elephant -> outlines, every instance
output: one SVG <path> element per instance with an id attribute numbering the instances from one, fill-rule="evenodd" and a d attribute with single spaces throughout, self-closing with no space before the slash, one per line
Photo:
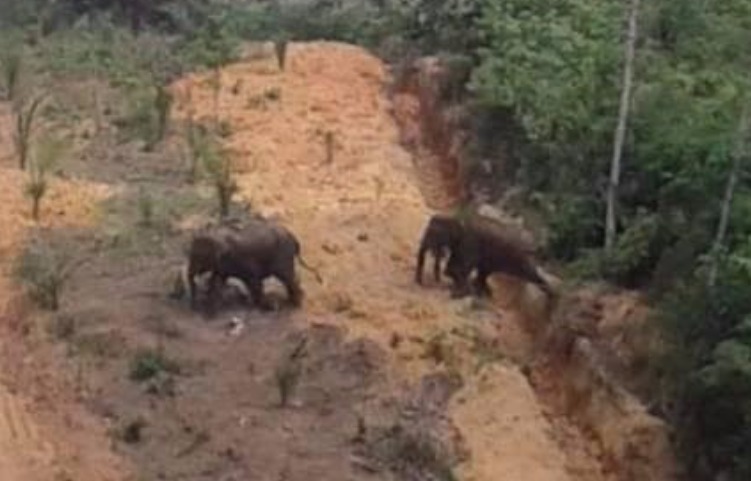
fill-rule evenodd
<path id="1" fill-rule="evenodd" d="M 473 271 L 477 271 L 474 286 L 479 296 L 490 296 L 490 291 L 487 280 L 491 274 L 500 272 L 538 285 L 549 298 L 555 298 L 555 292 L 545 279 L 538 273 L 536 264 L 528 248 L 515 239 L 498 224 L 492 220 L 478 216 L 471 216 L 462 223 L 461 238 L 451 253 L 445 272 L 453 281 L 452 298 L 465 297 L 469 292 L 469 278 Z"/>
<path id="2" fill-rule="evenodd" d="M 229 277 L 237 278 L 245 284 L 257 305 L 266 311 L 271 306 L 263 293 L 263 280 L 270 276 L 278 278 L 286 288 L 290 305 L 297 307 L 301 306 L 303 295 L 295 270 L 295 259 L 298 258 L 303 266 L 315 274 L 317 280 L 321 282 L 320 275 L 302 260 L 300 242 L 287 228 L 274 222 L 258 218 L 253 218 L 243 223 L 221 224 L 203 229 L 193 236 L 188 249 L 188 262 L 187 275 L 192 309 L 196 307 L 196 277 L 205 273 L 210 273 L 208 292 L 208 311 L 213 313 L 216 295 L 219 288 L 224 285 Z"/>
<path id="3" fill-rule="evenodd" d="M 436 282 L 440 282 L 441 276 L 441 263 L 447 252 L 453 250 L 457 246 L 462 234 L 462 226 L 459 220 L 455 217 L 443 214 L 436 214 L 431 216 L 424 230 L 417 255 L 417 259 L 415 275 L 415 282 L 418 284 L 423 284 L 423 273 L 426 254 L 430 252 L 434 259 L 434 276 Z"/>

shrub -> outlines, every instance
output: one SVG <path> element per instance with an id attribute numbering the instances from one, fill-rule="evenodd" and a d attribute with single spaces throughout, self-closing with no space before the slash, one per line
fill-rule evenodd
<path id="1" fill-rule="evenodd" d="M 179 365 L 174 361 L 166 357 L 161 350 L 149 349 L 142 349 L 137 351 L 131 360 L 129 374 L 130 379 L 137 382 L 141 382 L 149 380 L 163 373 L 172 374 L 178 374 L 180 371 Z"/>
<path id="2" fill-rule="evenodd" d="M 47 191 L 48 184 L 47 177 L 49 172 L 54 166 L 62 154 L 65 147 L 64 143 L 59 139 L 48 138 L 39 145 L 38 150 L 30 165 L 29 172 L 29 176 L 25 188 L 25 194 L 32 200 L 32 217 L 35 221 L 39 220 L 41 202 Z"/>
<path id="3" fill-rule="evenodd" d="M 291 357 L 285 357 L 279 364 L 275 370 L 275 379 L 279 395 L 280 407 L 286 407 L 292 394 L 299 382 L 301 371 L 301 365 L 299 359 Z"/>
<path id="4" fill-rule="evenodd" d="M 285 69 L 286 60 L 288 44 L 288 39 L 285 37 L 280 37 L 275 40 L 274 43 L 275 52 L 279 68 L 283 72 Z"/>
<path id="5" fill-rule="evenodd" d="M 163 140 L 167 131 L 171 107 L 173 103 L 173 97 L 164 84 L 138 84 L 131 87 L 128 96 L 129 98 L 127 112 L 114 122 L 121 132 L 121 141 L 129 140 L 135 138 L 144 141 L 144 151 L 152 151 L 157 144 Z"/>
<path id="6" fill-rule="evenodd" d="M 227 154 L 212 137 L 205 137 L 205 144 L 202 149 L 202 162 L 214 186 L 218 203 L 220 217 L 224 218 L 228 216 L 232 199 L 238 190 L 238 187 L 233 175 L 231 168 L 231 162 Z"/>
<path id="7" fill-rule="evenodd" d="M 194 182 L 198 180 L 203 153 L 205 146 L 208 133 L 205 126 L 196 122 L 193 118 L 189 118 L 185 123 L 184 132 L 184 142 L 187 149 L 187 154 L 189 166 L 188 177 L 190 182 Z"/>
<path id="8" fill-rule="evenodd" d="M 54 247 L 49 242 L 39 239 L 35 239 L 22 254 L 17 261 L 15 273 L 25 286 L 33 300 L 42 308 L 53 310 L 58 310 L 60 303 L 60 297 L 66 282 L 73 273 L 76 266 L 70 254 L 60 247 Z"/>
<path id="9" fill-rule="evenodd" d="M 2 85 L 5 92 L 5 99 L 12 102 L 16 100 L 20 85 L 23 60 L 23 55 L 20 48 L 12 46 L 8 47 L 0 45 L 4 51 L 0 53 L 0 73 L 2 76 Z"/>
<path id="10" fill-rule="evenodd" d="M 43 96 L 38 96 L 27 104 L 22 102 L 14 106 L 15 118 L 15 123 L 14 142 L 19 163 L 19 167 L 25 171 L 30 152 L 30 148 L 32 139 L 34 122 L 37 113 L 44 99 Z"/>
<path id="11" fill-rule="evenodd" d="M 666 414 L 675 428 L 676 444 L 690 471 L 699 479 L 715 479 L 716 473 L 723 472 L 726 480 L 747 480 L 751 474 L 751 370 L 751 299 L 748 295 L 749 273 L 730 264 L 723 265 L 718 283 L 713 290 L 707 290 L 705 276 L 698 275 L 671 292 L 660 305 L 661 327 L 668 342 L 665 354 L 653 362 L 660 379 L 658 396 L 665 401 Z"/>

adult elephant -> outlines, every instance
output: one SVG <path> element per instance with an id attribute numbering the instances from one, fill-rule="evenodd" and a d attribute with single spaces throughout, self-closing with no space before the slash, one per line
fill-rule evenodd
<path id="1" fill-rule="evenodd" d="M 317 272 L 306 265 L 300 256 L 301 249 L 299 241 L 288 229 L 281 225 L 265 219 L 254 218 L 242 224 L 221 224 L 204 229 L 193 236 L 188 251 L 188 265 L 187 274 L 192 308 L 197 308 L 196 293 L 196 277 L 207 272 L 211 274 L 208 291 L 208 310 L 213 313 L 218 289 L 224 285 L 229 277 L 237 278 L 246 285 L 254 301 L 264 310 L 271 307 L 263 292 L 263 282 L 267 277 L 274 276 L 285 286 L 290 304 L 296 307 L 301 306 L 303 295 L 295 269 L 295 259 L 299 257 L 303 266 L 311 270 L 320 282 L 320 277 Z"/>
<path id="2" fill-rule="evenodd" d="M 463 297 L 470 293 L 469 280 L 472 273 L 476 271 L 474 286 L 478 296 L 490 296 L 490 289 L 487 282 L 490 275 L 494 273 L 503 273 L 537 285 L 550 297 L 555 297 L 555 293 L 549 284 L 539 274 L 530 249 L 494 221 L 480 216 L 471 216 L 462 222 L 462 232 L 459 240 L 452 249 L 445 272 L 453 281 L 452 297 Z"/>

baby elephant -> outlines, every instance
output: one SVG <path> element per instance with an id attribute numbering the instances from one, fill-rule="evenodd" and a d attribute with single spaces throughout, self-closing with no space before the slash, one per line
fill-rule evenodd
<path id="1" fill-rule="evenodd" d="M 301 306 L 303 294 L 295 270 L 295 259 L 299 257 L 304 267 L 308 268 L 300 257 L 300 244 L 296 237 L 286 228 L 268 220 L 254 218 L 240 225 L 219 224 L 194 235 L 189 248 L 187 273 L 191 304 L 195 309 L 196 305 L 196 277 L 204 273 L 210 273 L 208 299 L 208 311 L 213 312 L 216 295 L 219 288 L 224 285 L 229 277 L 237 278 L 246 285 L 254 301 L 263 309 L 269 309 L 270 305 L 263 292 L 263 280 L 270 276 L 278 278 L 286 288 L 290 303 L 294 306 Z M 320 277 L 317 272 L 313 271 L 319 281 Z"/>
<path id="2" fill-rule="evenodd" d="M 436 214 L 431 217 L 423 233 L 417 256 L 417 265 L 415 275 L 415 282 L 419 284 L 423 284 L 423 273 L 426 254 L 430 252 L 434 259 L 434 276 L 437 283 L 441 278 L 441 263 L 446 254 L 451 251 L 457 246 L 462 234 L 462 227 L 459 220 L 451 216 L 443 214 Z"/>
<path id="3" fill-rule="evenodd" d="M 551 287 L 540 275 L 527 247 L 516 240 L 494 221 L 477 216 L 472 216 L 463 223 L 460 240 L 452 251 L 445 272 L 454 282 L 452 296 L 463 297 L 469 293 L 469 278 L 473 271 L 477 271 L 474 286 L 478 295 L 485 296 L 491 294 L 487 281 L 489 276 L 497 271 L 537 285 L 551 298 L 555 297 L 555 293 Z"/>

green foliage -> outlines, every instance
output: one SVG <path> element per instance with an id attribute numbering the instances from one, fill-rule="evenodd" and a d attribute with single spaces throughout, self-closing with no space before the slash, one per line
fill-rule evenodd
<path id="1" fill-rule="evenodd" d="M 192 34 L 181 47 L 188 64 L 201 66 L 212 69 L 218 69 L 236 59 L 237 49 L 239 45 L 239 38 L 233 35 L 225 25 L 223 17 L 211 17 L 206 26 Z"/>
<path id="2" fill-rule="evenodd" d="M 480 46 L 481 40 L 478 36 L 479 30 L 475 28 L 475 22 L 480 18 L 485 0 L 416 0 L 411 2 L 402 2 L 402 5 L 393 6 L 380 14 L 385 20 L 397 25 L 412 47 L 421 51 L 430 53 L 443 51 L 474 54 L 476 49 Z"/>
<path id="3" fill-rule="evenodd" d="M 546 213 L 546 218 L 551 232 L 547 247 L 548 251 L 556 257 L 565 260 L 571 260 L 581 253 L 582 249 L 591 248 L 596 245 L 603 227 L 602 222 L 597 213 L 597 206 L 592 199 L 584 196 L 562 195 L 550 199 L 542 198 L 540 202 Z"/>
<path id="4" fill-rule="evenodd" d="M 728 480 L 747 480 L 751 469 L 751 450 L 748 435 L 751 430 L 751 339 L 750 332 L 751 300 L 748 296 L 749 274 L 726 263 L 720 277 L 720 281 L 713 292 L 706 291 L 704 276 L 699 277 L 673 292 L 661 306 L 664 331 L 669 341 L 669 348 L 659 365 L 663 377 L 664 395 L 672 408 L 666 413 L 676 428 L 677 444 L 692 473 L 699 479 L 714 479 L 715 473 L 724 472 Z"/>
<path id="5" fill-rule="evenodd" d="M 162 374 L 180 374 L 180 368 L 179 364 L 165 356 L 161 350 L 147 349 L 141 349 L 135 353 L 130 363 L 129 375 L 130 379 L 136 382 L 143 382 L 154 378 Z"/>
<path id="6" fill-rule="evenodd" d="M 617 68 L 619 61 L 620 17 L 622 12 L 618 1 L 586 2 L 578 0 L 566 0 L 554 3 L 541 1 L 505 0 L 490 0 L 485 2 L 482 16 L 478 23 L 486 46 L 480 49 L 481 63 L 474 75 L 472 87 L 485 103 L 513 108 L 532 139 L 568 143 L 587 140 L 581 137 L 586 133 L 589 139 L 611 134 L 613 114 L 617 100 Z"/>

